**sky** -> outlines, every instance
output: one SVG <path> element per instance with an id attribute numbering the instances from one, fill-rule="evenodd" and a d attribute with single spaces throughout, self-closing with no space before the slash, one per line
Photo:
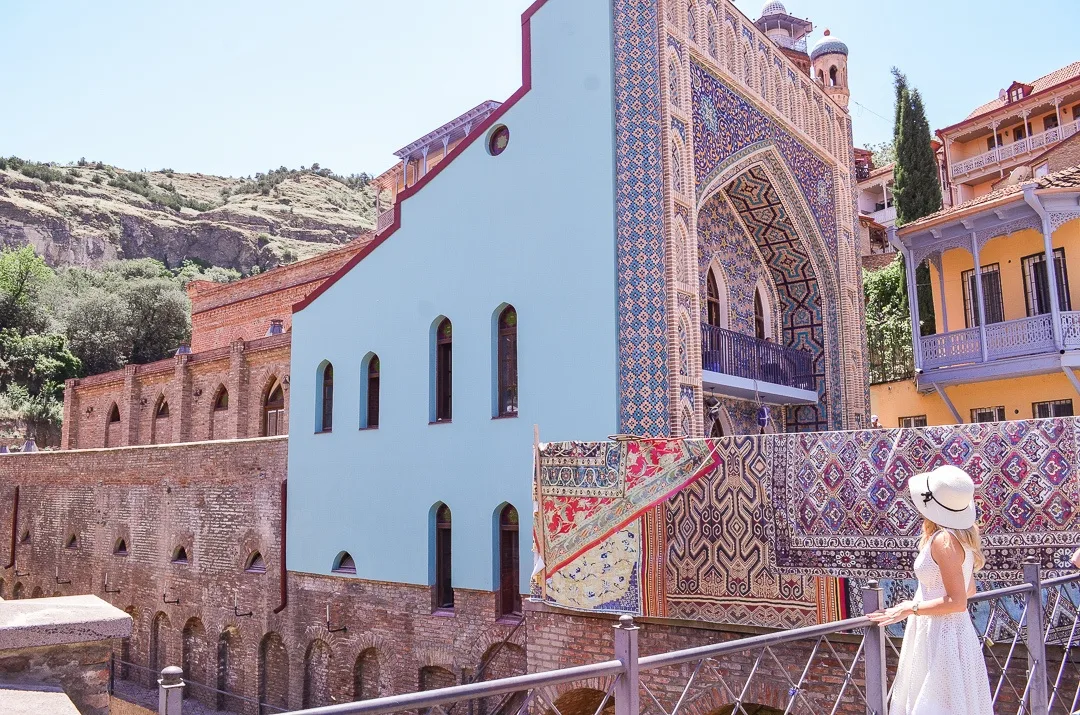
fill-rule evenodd
<path id="1" fill-rule="evenodd" d="M 509 97 L 520 85 L 520 15 L 531 0 L 205 0 L 165 3 L 136 0 L 0 0 L 0 153 L 41 161 L 71 162 L 82 156 L 129 169 L 161 169 L 243 176 L 283 165 L 295 168 L 317 162 L 339 173 L 380 173 L 394 162 L 393 152 L 482 101 Z M 923 94 L 932 129 L 954 124 L 1015 80 L 1029 81 L 1079 59 L 1073 35 L 1080 22 L 1080 1 L 1048 0 L 1036 5 L 989 0 L 787 0 L 789 13 L 814 21 L 813 44 L 827 27 L 850 46 L 849 70 L 856 145 L 876 143 L 890 138 L 893 101 L 890 68 L 897 65 Z M 759 14 L 763 0 L 736 0 L 736 6 L 753 19 Z"/>

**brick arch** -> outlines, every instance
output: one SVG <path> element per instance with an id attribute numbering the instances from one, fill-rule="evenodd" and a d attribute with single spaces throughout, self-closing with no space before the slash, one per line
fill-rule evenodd
<path id="1" fill-rule="evenodd" d="M 353 700 L 362 700 L 380 697 L 394 692 L 390 670 L 387 666 L 383 653 L 378 647 L 371 645 L 361 649 L 354 660 L 352 673 L 353 685 Z"/>
<path id="2" fill-rule="evenodd" d="M 458 666 L 458 661 L 455 653 L 452 649 L 437 647 L 425 647 L 418 650 L 416 660 L 419 666 L 424 667 L 439 667 L 454 671 Z"/>
<path id="3" fill-rule="evenodd" d="M 450 687 L 454 686 L 458 684 L 457 677 L 452 670 L 439 666 L 422 666 L 418 672 L 418 689 L 421 691 L 433 690 Z"/>
<path id="4" fill-rule="evenodd" d="M 194 615 L 185 622 L 182 632 L 180 665 L 184 672 L 184 678 L 204 685 L 208 682 L 209 670 L 208 644 L 206 638 L 206 630 L 201 619 Z M 192 693 L 185 690 L 185 696 L 190 697 Z"/>
<path id="5" fill-rule="evenodd" d="M 104 447 L 108 448 L 120 446 L 123 441 L 122 436 L 123 414 L 119 409 L 118 404 L 114 401 L 112 401 L 104 416 L 105 424 L 103 431 L 104 435 Z M 113 418 L 114 413 L 119 419 L 114 421 Z"/>
<path id="6" fill-rule="evenodd" d="M 152 404 L 151 412 L 149 416 L 150 426 L 150 444 L 167 444 L 173 441 L 174 430 L 173 413 L 174 407 L 169 404 L 168 398 L 164 392 L 160 392 Z M 166 416 L 158 417 L 159 412 L 164 408 L 167 412 Z"/>
<path id="7" fill-rule="evenodd" d="M 235 436 L 231 427 L 232 421 L 229 417 L 233 412 L 235 407 L 233 403 L 236 396 L 232 396 L 224 383 L 218 383 L 211 394 L 207 409 L 208 427 L 208 439 L 213 440 L 228 439 Z M 226 403 L 225 409 L 219 410 L 217 406 L 219 399 L 224 392 Z"/>
<path id="8" fill-rule="evenodd" d="M 788 688 L 759 677 L 751 681 L 739 706 L 742 710 L 737 709 L 729 693 L 718 687 L 714 687 L 686 703 L 684 707 L 686 715 L 781 715 L 785 712 L 790 696 Z M 736 693 L 741 691 L 741 683 L 731 683 Z"/>
<path id="9" fill-rule="evenodd" d="M 257 436 L 267 436 L 267 421 L 266 408 L 269 400 L 276 387 L 280 385 L 284 401 L 282 406 L 284 423 L 278 434 L 287 434 L 288 420 L 288 410 L 287 385 L 274 369 L 266 368 L 261 376 L 261 380 L 257 379 L 253 384 L 261 384 L 262 387 L 258 394 L 258 403 L 254 407 L 254 415 L 249 415 L 249 425 L 253 417 L 255 421 L 255 428 L 251 433 Z"/>
<path id="10" fill-rule="evenodd" d="M 289 653 L 282 637 L 276 632 L 271 631 L 263 636 L 260 642 L 258 656 L 258 687 L 257 694 L 259 701 L 276 708 L 289 709 Z"/>
<path id="11" fill-rule="evenodd" d="M 302 708 L 310 708 L 333 704 L 331 688 L 332 651 L 329 644 L 325 640 L 316 639 L 311 642 L 306 650 L 304 660 L 302 703 Z"/>
<path id="12" fill-rule="evenodd" d="M 553 704 L 555 708 L 545 707 L 545 715 L 553 715 L 556 711 L 561 715 L 613 715 L 615 711 L 615 703 L 614 696 L 608 697 L 607 693 L 611 685 L 608 678 L 567 684 L 556 691 L 556 698 Z M 599 708 L 604 703 L 603 710 Z"/>
<path id="13" fill-rule="evenodd" d="M 503 643 L 507 636 L 507 626 L 492 624 L 481 635 L 474 640 L 469 652 L 469 659 L 476 663 L 480 663 L 486 655 L 490 653 L 492 649 Z M 526 648 L 525 628 L 517 628 L 507 643 Z"/>
<path id="14" fill-rule="evenodd" d="M 166 665 L 170 665 L 168 643 L 168 633 L 170 625 L 169 617 L 166 613 L 159 611 L 154 616 L 151 622 L 149 638 L 149 648 L 148 667 L 155 672 L 160 672 Z"/>
<path id="15" fill-rule="evenodd" d="M 243 638 L 239 627 L 233 623 L 223 627 L 217 640 L 216 665 L 216 682 L 214 686 L 218 691 L 216 706 L 218 710 L 228 710 L 241 711 L 243 703 L 229 694 L 242 694 L 244 682 L 243 661 Z"/>

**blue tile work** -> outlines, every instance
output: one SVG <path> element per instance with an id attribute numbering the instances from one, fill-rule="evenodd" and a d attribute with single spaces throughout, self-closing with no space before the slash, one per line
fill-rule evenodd
<path id="1" fill-rule="evenodd" d="M 695 174 L 699 196 L 735 155 L 755 145 L 773 143 L 796 180 L 835 261 L 838 242 L 834 201 L 834 179 L 828 163 L 800 141 L 794 138 L 777 122 L 761 112 L 696 60 L 690 62 L 691 87 L 694 116 Z"/>
<path id="2" fill-rule="evenodd" d="M 620 406 L 619 424 L 621 432 L 653 436 L 666 435 L 670 432 L 667 362 L 667 332 L 665 271 L 663 133 L 661 103 L 659 20 L 656 0 L 614 0 L 617 261 L 619 318 Z"/>
<path id="3" fill-rule="evenodd" d="M 727 288 L 730 329 L 747 335 L 754 335 L 754 318 L 753 305 L 754 291 L 758 281 L 765 271 L 760 255 L 747 238 L 746 231 L 721 194 L 715 194 L 699 210 L 697 226 L 698 248 L 699 292 L 701 307 L 701 322 L 707 322 L 707 274 L 714 257 L 722 267 Z"/>
<path id="4" fill-rule="evenodd" d="M 810 258 L 768 176 L 762 167 L 755 166 L 738 176 L 726 190 L 727 195 L 757 244 L 779 294 L 783 344 L 788 347 L 805 350 L 812 355 L 816 385 L 820 400 L 818 404 L 794 407 L 787 412 L 787 431 L 822 431 L 830 429 L 826 373 L 828 366 L 822 292 Z M 835 322 L 830 326 L 835 331 Z"/>

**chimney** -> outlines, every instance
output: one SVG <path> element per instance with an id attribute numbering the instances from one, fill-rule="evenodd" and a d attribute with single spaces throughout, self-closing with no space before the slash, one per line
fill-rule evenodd
<path id="1" fill-rule="evenodd" d="M 266 334 L 266 337 L 284 334 L 284 323 L 283 319 L 276 319 L 271 319 L 269 328 Z"/>

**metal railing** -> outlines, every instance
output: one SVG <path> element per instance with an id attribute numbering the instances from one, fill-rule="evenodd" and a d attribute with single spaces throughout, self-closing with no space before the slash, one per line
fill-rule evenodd
<path id="1" fill-rule="evenodd" d="M 524 715 L 541 712 L 556 715 L 589 713 L 596 715 L 684 715 L 700 701 L 711 710 L 722 706 L 734 715 L 750 715 L 761 704 L 791 713 L 812 713 L 886 715 L 889 696 L 888 674 L 899 653 L 896 640 L 866 616 L 743 638 L 718 634 L 731 640 L 640 658 L 638 650 L 639 628 L 630 616 L 622 616 L 614 631 L 614 658 L 599 663 L 445 688 L 296 711 L 308 715 L 382 715 L 386 713 L 423 713 L 427 715 L 448 715 L 456 705 L 502 696 L 499 706 L 485 711 L 497 715 Z M 1072 650 L 1080 641 L 1078 626 L 1080 574 L 1041 581 L 1037 564 L 1025 565 L 1023 583 L 982 592 L 969 599 L 970 609 L 981 617 L 977 632 L 982 641 L 995 713 L 1015 712 L 1019 715 L 1045 715 L 1074 712 L 1080 699 L 1080 668 Z M 884 607 L 881 588 L 872 580 L 862 592 L 865 615 Z M 585 708 L 580 698 L 570 707 L 562 699 L 571 684 L 588 689 L 593 696 Z"/>
<path id="2" fill-rule="evenodd" d="M 988 151 L 969 158 L 952 162 L 952 174 L 953 178 L 993 165 L 1000 163 L 1059 142 L 1072 136 L 1080 130 L 1080 120 L 1075 120 L 1016 141 L 1010 144 L 1002 145 Z"/>
<path id="3" fill-rule="evenodd" d="M 195 699 L 218 712 L 253 712 L 259 715 L 273 715 L 286 712 L 286 708 L 279 707 L 228 691 L 217 689 L 194 680 L 180 668 L 168 667 L 160 671 L 123 660 L 112 655 L 110 659 L 108 694 L 124 699 L 137 699 L 139 704 L 146 705 L 151 701 L 161 702 L 160 693 L 162 687 L 178 687 L 172 676 L 178 676 L 183 693 L 178 699 Z M 173 705 L 163 715 L 180 715 L 179 705 Z M 118 680 L 122 685 L 117 688 Z"/>
<path id="4" fill-rule="evenodd" d="M 701 327 L 702 335 L 702 370 L 811 391 L 815 389 L 812 356 L 807 351 L 783 347 L 777 344 L 725 329 L 703 323 Z"/>
<path id="5" fill-rule="evenodd" d="M 1050 313 L 1030 317 L 987 324 L 985 330 L 985 336 L 988 360 L 996 360 L 1027 355 L 1037 355 L 1056 351 L 1053 321 Z M 982 362 L 981 336 L 979 328 L 970 328 L 920 337 L 924 369 Z M 1080 347 L 1080 312 L 1061 311 L 1062 338 L 1066 348 Z"/>

